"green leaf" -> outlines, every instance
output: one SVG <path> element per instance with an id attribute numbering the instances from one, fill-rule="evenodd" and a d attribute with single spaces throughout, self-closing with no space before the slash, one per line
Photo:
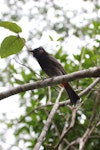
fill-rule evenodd
<path id="1" fill-rule="evenodd" d="M 58 41 L 63 41 L 63 37 L 61 37 L 56 40 Z"/>
<path id="2" fill-rule="evenodd" d="M 49 35 L 50 40 L 53 41 L 53 40 L 52 36 Z"/>
<path id="3" fill-rule="evenodd" d="M 100 26 L 100 22 L 98 21 L 94 21 L 93 19 L 92 23 L 97 30 Z"/>
<path id="4" fill-rule="evenodd" d="M 61 46 L 55 55 L 56 58 L 59 59 L 60 59 L 60 58 L 62 54 L 62 46 Z"/>
<path id="5" fill-rule="evenodd" d="M 17 36 L 9 36 L 5 38 L 1 44 L 0 49 L 0 54 L 1 58 L 4 58 L 10 55 L 18 53 L 20 51 L 21 51 L 25 44 L 25 39 Z"/>
<path id="6" fill-rule="evenodd" d="M 0 21 L 0 26 L 5 28 L 8 29 L 13 32 L 18 33 L 22 32 L 21 26 L 20 28 L 16 23 L 14 23 L 6 21 Z"/>

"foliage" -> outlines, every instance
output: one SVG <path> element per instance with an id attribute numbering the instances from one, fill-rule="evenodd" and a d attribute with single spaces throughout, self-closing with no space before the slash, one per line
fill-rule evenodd
<path id="1" fill-rule="evenodd" d="M 96 66 L 100 66 L 100 48 L 99 44 L 100 40 L 98 35 L 99 33 L 100 24 L 98 20 L 92 21 L 87 27 L 87 24 L 80 27 L 71 23 L 71 18 L 66 19 L 65 13 L 62 9 L 52 2 L 53 8 L 58 11 L 62 10 L 63 14 L 62 16 L 65 17 L 65 20 L 63 20 L 63 26 L 59 27 L 61 23 L 61 21 L 59 25 L 60 16 L 61 17 L 59 12 L 57 18 L 58 19 L 56 24 L 51 25 L 51 21 L 46 23 L 49 24 L 53 30 L 57 32 L 61 36 L 55 41 L 59 43 L 59 47 L 57 43 L 56 48 L 56 52 L 54 52 L 54 56 L 61 62 L 68 74 L 69 73 L 79 70 L 87 69 Z M 11 150 L 13 147 L 17 147 L 20 149 L 24 147 L 24 149 L 33 149 L 34 146 L 41 132 L 50 112 L 53 106 L 48 104 L 54 103 L 58 95 L 61 87 L 57 86 L 35 90 L 24 93 L 19 93 L 19 107 L 24 107 L 24 112 L 19 118 L 15 118 L 11 120 L 8 120 L 6 114 L 3 113 L 4 119 L 1 118 L 1 123 L 3 119 L 3 121 L 6 125 L 6 130 L 12 129 L 15 139 L 15 143 L 12 143 Z M 28 54 L 23 59 L 23 52 L 16 56 L 15 55 L 15 60 L 17 60 L 17 63 L 9 60 L 8 58 L 6 67 L 2 72 L 2 76 L 0 77 L 0 81 L 2 84 L 2 86 L 12 86 L 21 85 L 24 83 L 34 82 L 41 79 L 45 76 L 43 72 L 39 70 L 37 74 L 33 69 L 35 65 L 29 67 L 28 60 Z M 63 149 L 67 147 L 68 143 L 70 143 L 75 140 L 83 136 L 89 124 L 92 115 L 95 102 L 97 98 L 98 88 L 99 90 L 100 86 L 98 83 L 88 94 L 83 95 L 82 98 L 83 104 L 79 108 L 77 112 L 75 124 L 74 128 L 67 134 L 63 143 Z M 70 107 L 63 106 L 59 108 L 54 117 L 51 125 L 42 146 L 43 146 L 43 149 L 51 149 L 50 145 L 55 146 L 58 142 L 60 136 L 65 125 L 67 129 L 70 124 L 72 115 Z M 86 43 L 85 46 L 79 46 L 80 50 L 79 54 L 74 54 L 72 60 L 67 53 L 63 51 L 62 43 L 65 39 L 64 36 L 68 34 L 69 27 L 74 31 L 74 35 L 79 38 L 84 38 L 87 36 L 94 41 L 91 46 Z M 10 36 L 5 38 L 1 44 L 0 50 L 0 54 L 2 58 L 7 57 L 13 54 L 17 54 L 25 45 L 25 40 L 18 35 L 14 36 Z M 91 125 L 95 127 L 92 133 L 86 143 L 85 149 L 90 150 L 99 150 L 100 141 L 100 137 L 99 124 L 97 127 L 95 123 L 99 122 L 99 118 L 100 104 L 98 104 L 94 119 Z M 88 79 L 82 79 L 78 81 L 73 81 L 72 84 L 75 89 L 78 89 L 78 93 L 83 90 L 91 84 L 95 79 L 90 78 Z M 14 23 L 10 22 L 5 22 L 0 24 L 0 26 L 5 27 L 16 33 L 20 33 L 22 29 Z M 63 101 L 69 98 L 64 90 L 59 101 Z M 47 8 L 42 8 L 37 10 L 43 15 L 44 18 L 47 12 Z M 48 35 L 51 41 L 54 42 L 54 36 Z M 16 14 L 10 17 L 15 18 L 21 18 Z M 43 34 L 37 28 L 37 34 L 40 35 Z M 3 136 L 2 136 L 4 132 L 0 133 L 1 141 L 3 141 Z M 74 145 L 74 148 L 78 149 L 78 145 Z M 66 28 L 66 21 L 68 21 L 68 25 Z M 73 18 L 75 17 L 75 13 L 73 12 Z M 32 36 L 30 33 L 29 39 Z M 13 5 L 9 6 L 13 8 Z M 32 18 L 31 14 L 29 17 Z M 25 1 L 20 1 L 23 3 Z M 33 31 L 35 36 L 35 31 Z M 21 142 L 23 143 L 21 146 Z"/>
<path id="2" fill-rule="evenodd" d="M 16 23 L 4 21 L 1 21 L 0 24 L 0 26 L 10 30 L 13 32 L 17 33 L 22 32 L 22 30 Z"/>
<path id="3" fill-rule="evenodd" d="M 2 42 L 0 48 L 0 54 L 1 58 L 7 57 L 7 56 L 18 53 L 20 51 L 21 51 L 25 44 L 25 39 L 20 37 L 19 35 L 17 36 L 11 36 L 13 35 L 6 37 Z M 2 22 L 4 21 L 0 22 L 0 26 L 8 29 L 16 33 L 22 32 L 22 30 L 17 24 L 10 22 Z"/>

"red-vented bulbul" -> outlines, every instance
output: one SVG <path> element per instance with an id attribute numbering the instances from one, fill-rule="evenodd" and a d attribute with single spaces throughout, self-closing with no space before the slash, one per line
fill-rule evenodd
<path id="1" fill-rule="evenodd" d="M 40 65 L 43 71 L 50 77 L 58 76 L 63 75 L 67 74 L 66 73 L 66 72 L 62 66 L 57 60 L 57 59 L 53 57 L 46 52 L 43 47 L 38 47 L 40 48 L 37 48 L 33 50 L 29 51 L 33 53 L 33 55 L 36 59 Z M 72 105 L 75 105 L 80 98 L 70 85 L 70 84 L 66 82 L 67 83 L 62 83 L 62 84 L 67 92 L 68 94 Z"/>

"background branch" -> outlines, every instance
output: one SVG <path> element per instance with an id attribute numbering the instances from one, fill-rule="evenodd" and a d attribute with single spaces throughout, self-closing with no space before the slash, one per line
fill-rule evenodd
<path id="1" fill-rule="evenodd" d="M 76 115 L 76 108 L 74 107 L 72 107 L 72 113 L 71 122 L 69 128 L 64 130 L 61 135 L 60 139 L 58 143 L 55 147 L 55 149 L 58 149 L 59 146 L 62 142 L 67 133 L 71 132 L 69 131 L 72 130 L 73 126 L 74 127 Z"/>
<path id="2" fill-rule="evenodd" d="M 53 106 L 55 104 L 50 102 L 50 103 L 48 103 L 44 105 L 41 105 L 41 106 L 36 107 L 35 109 L 33 109 L 28 113 L 20 121 L 18 121 L 18 123 L 22 122 L 22 120 L 24 120 L 28 116 L 37 110 L 44 109 L 45 107 Z M 91 84 L 88 87 L 78 94 L 79 96 L 82 96 L 92 90 L 91 90 L 95 85 L 98 84 L 99 81 L 100 81 L 100 78 L 95 79 L 95 81 Z M 62 102 L 59 102 L 59 107 L 62 107 L 67 105 L 70 104 L 70 100 L 66 100 Z M 81 104 L 82 105 L 82 103 Z M 51 95 L 51 94 L 50 95 Z M 51 96 L 50 97 L 51 97 Z M 80 107 L 80 106 L 79 106 Z M 78 109 L 78 108 L 77 109 Z"/>
<path id="3" fill-rule="evenodd" d="M 55 114 L 59 106 L 59 102 L 58 104 L 60 98 L 63 91 L 63 89 L 60 90 L 62 91 L 60 91 L 55 103 L 49 115 L 45 124 L 39 137 L 38 136 L 38 140 L 34 148 L 34 150 L 39 150 L 42 143 L 47 133 L 48 129 Z"/>
<path id="4" fill-rule="evenodd" d="M 71 146 L 77 144 L 79 144 L 79 150 L 83 150 L 85 145 L 85 144 L 90 136 L 91 134 L 94 130 L 98 123 L 98 121 L 95 121 L 94 123 L 94 121 L 96 117 L 97 107 L 99 106 L 98 103 L 99 105 L 100 94 L 100 90 L 98 90 L 98 92 L 95 103 L 93 109 L 92 114 L 89 121 L 88 128 L 87 126 L 86 130 L 81 138 L 78 138 L 70 143 L 69 144 L 66 148 L 65 150 L 69 149 L 70 147 Z"/>
<path id="5" fill-rule="evenodd" d="M 100 95 L 100 91 L 98 88 L 98 91 L 95 103 L 93 109 L 92 114 L 90 118 L 88 126 L 85 132 L 82 137 L 83 138 L 80 138 L 79 146 L 79 150 L 83 150 L 86 142 L 93 131 L 94 130 L 97 123 L 97 120 L 95 124 L 94 122 L 95 119 L 96 117 L 97 112 L 96 114 L 97 110 L 97 109 L 99 105 Z M 100 87 L 99 86 L 99 88 L 100 88 Z"/>

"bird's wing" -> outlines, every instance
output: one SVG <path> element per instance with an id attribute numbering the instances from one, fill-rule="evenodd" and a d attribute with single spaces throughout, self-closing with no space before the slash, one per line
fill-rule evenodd
<path id="1" fill-rule="evenodd" d="M 57 59 L 51 56 L 48 58 L 50 58 L 50 62 L 52 62 L 52 66 L 53 65 L 59 69 L 62 73 L 63 75 L 67 73 L 66 72 L 63 67 L 58 61 Z"/>

